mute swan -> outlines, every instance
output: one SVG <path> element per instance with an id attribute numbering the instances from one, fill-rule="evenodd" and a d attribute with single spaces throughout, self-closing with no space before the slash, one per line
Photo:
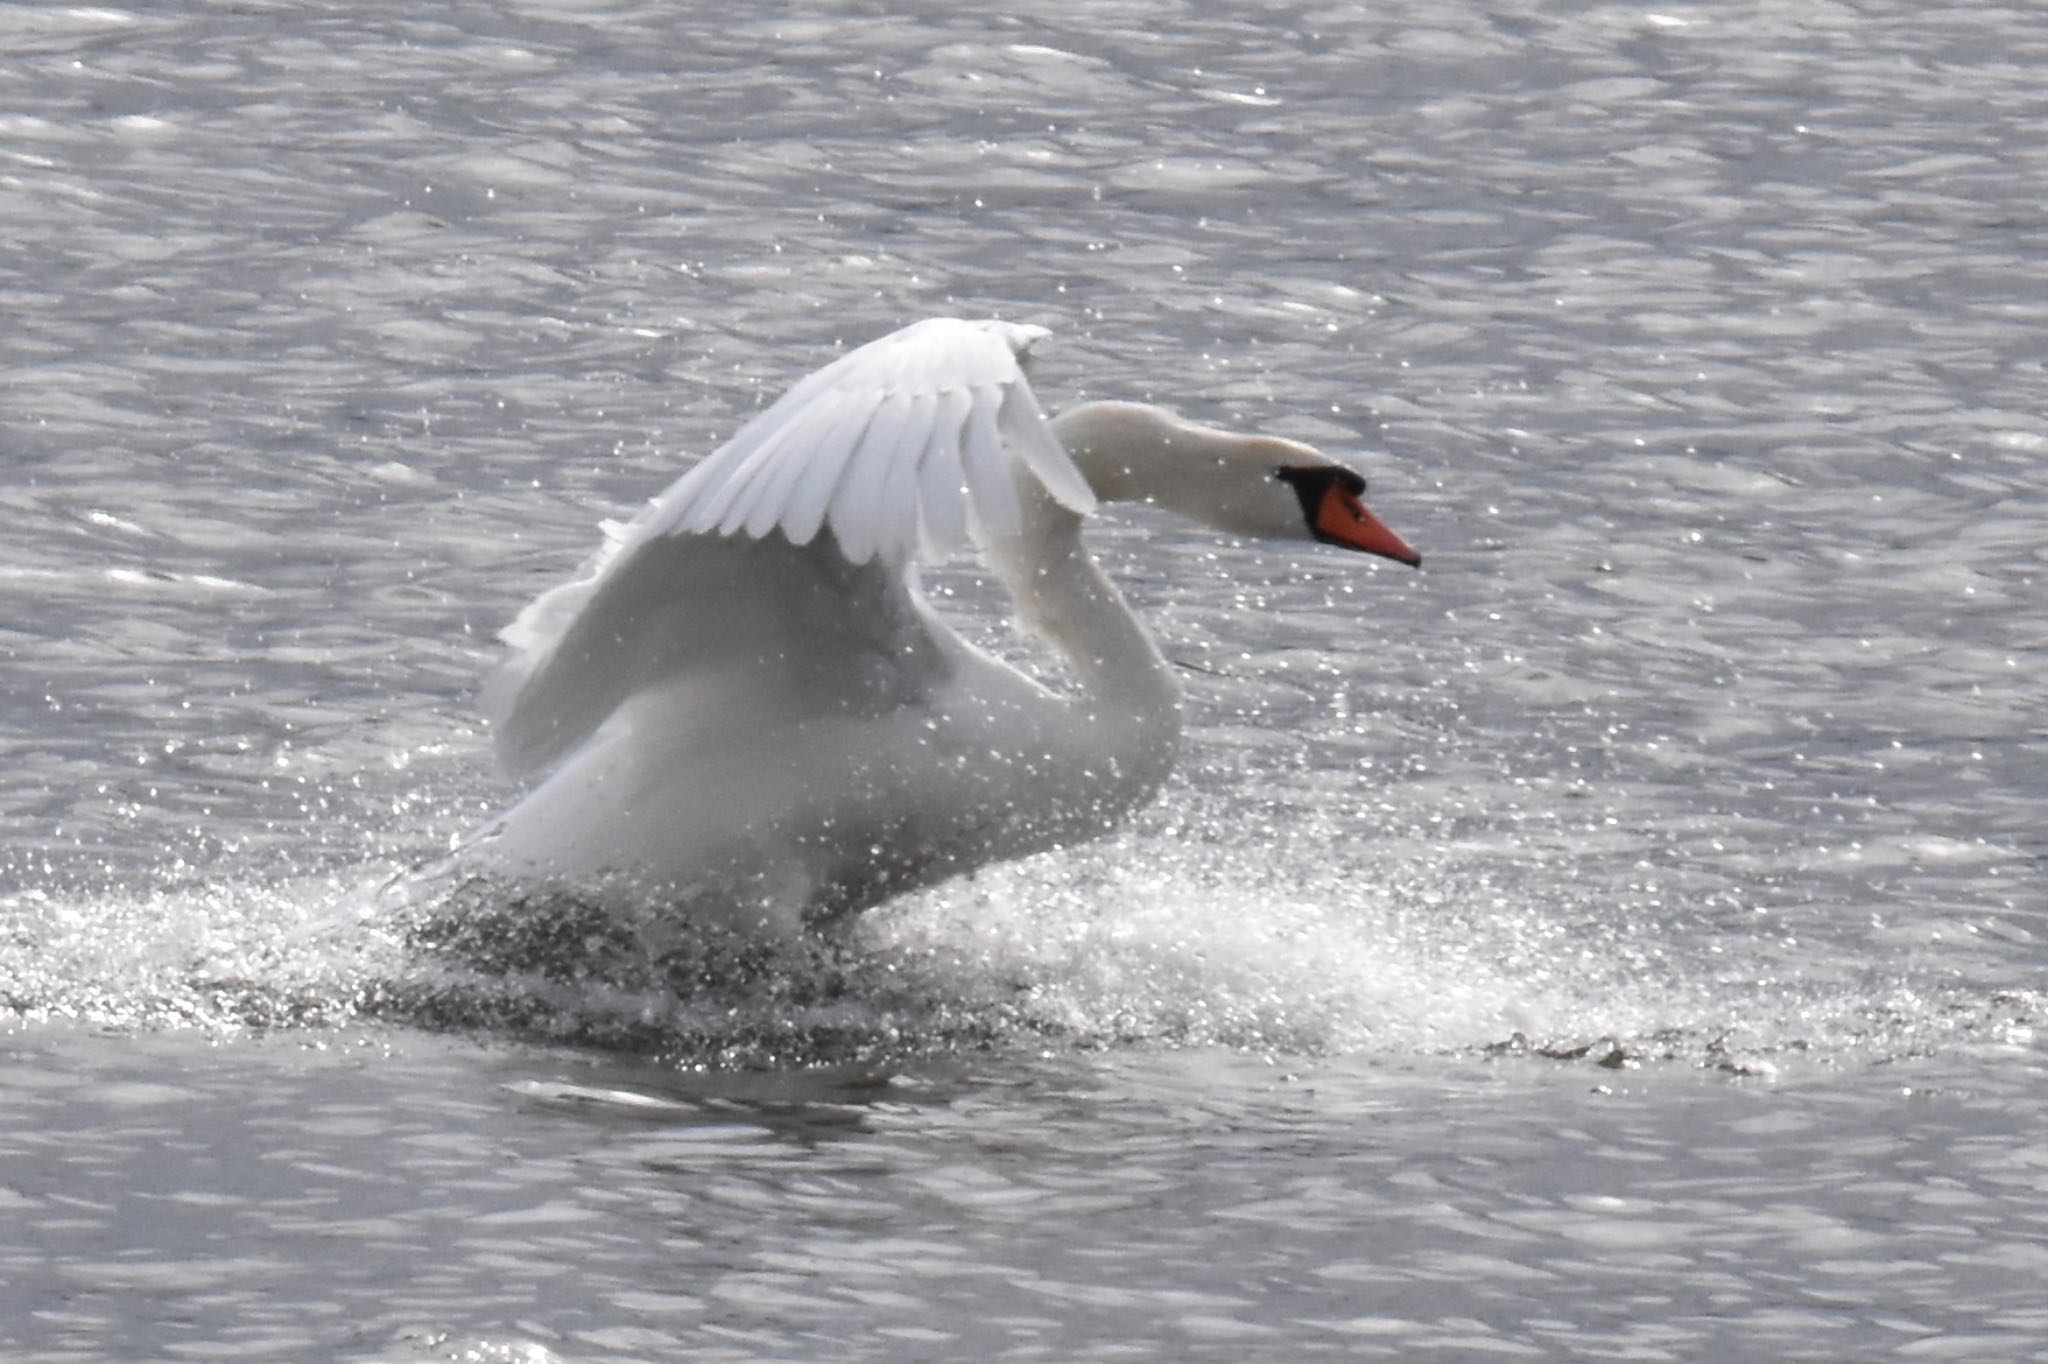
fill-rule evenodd
<path id="1" fill-rule="evenodd" d="M 803 380 L 624 525 L 606 524 L 606 543 L 574 580 L 537 598 L 502 635 L 512 649 L 483 698 L 504 768 L 539 783 L 471 847 L 489 867 L 515 874 L 586 883 L 616 878 L 675 897 L 728 927 L 795 932 L 979 866 L 1102 834 L 1155 794 L 1173 765 L 1180 731 L 1177 684 L 1165 659 L 1081 542 L 1082 519 L 1100 501 L 1150 501 L 1237 536 L 1312 539 L 1417 565 L 1420 557 L 1360 503 L 1364 479 L 1303 443 L 1201 427 L 1147 404 L 1094 401 L 1047 420 L 1021 365 L 1045 329 L 996 321 L 929 319 L 868 343 Z M 973 534 L 1022 620 L 1065 656 L 1079 687 L 1057 694 L 964 641 L 931 610 L 917 583 L 918 556 L 957 548 Z"/>

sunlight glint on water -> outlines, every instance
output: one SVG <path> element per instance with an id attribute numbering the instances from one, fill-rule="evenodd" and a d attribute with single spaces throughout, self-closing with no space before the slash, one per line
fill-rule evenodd
<path id="1" fill-rule="evenodd" d="M 1256 13 L 1174 2 L 746 11 L 676 3 L 228 6 L 1 4 L 0 214 L 0 1044 L 0 1356 L 27 1364 L 166 1358 L 560 1361 L 971 1358 L 2034 1359 L 2044 1352 L 2044 1064 L 2048 411 L 2043 24 L 2033 5 L 1381 3 Z M 940 312 L 1042 323 L 1046 400 L 1132 396 L 1318 443 L 1366 470 L 1374 507 L 1426 555 L 1416 576 L 1225 544 L 1139 510 L 1099 528 L 1101 557 L 1185 672 L 1191 740 L 1167 797 L 1113 841 L 998 869 L 882 909 L 840 943 L 767 956 L 688 934 L 646 903 L 619 912 L 407 877 L 506 802 L 473 703 L 497 627 L 770 395 L 851 343 Z M 979 639 L 1002 639 L 1002 607 L 968 571 L 936 596 Z"/>

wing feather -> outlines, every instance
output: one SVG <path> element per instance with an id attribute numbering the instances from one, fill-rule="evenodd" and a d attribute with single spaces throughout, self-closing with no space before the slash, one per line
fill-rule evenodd
<path id="1" fill-rule="evenodd" d="M 1002 389 L 992 385 L 977 385 L 970 391 L 971 405 L 966 415 L 960 446 L 961 465 L 972 506 L 985 534 L 1010 537 L 1018 532 L 1023 522 L 1009 456 L 1005 452 L 997 420 L 1002 398 Z"/>
<path id="2" fill-rule="evenodd" d="M 718 527 L 733 501 L 744 491 L 764 456 L 763 446 L 779 445 L 788 435 L 791 424 L 834 388 L 836 363 L 807 376 L 769 407 L 744 424 L 727 443 L 698 464 L 663 495 L 664 513 L 650 529 L 658 533 L 704 533 Z"/>
<path id="3" fill-rule="evenodd" d="M 927 410 L 935 405 L 935 395 L 896 391 L 885 396 L 859 447 L 851 453 L 841 486 L 834 489 L 829 511 L 829 521 L 844 553 L 852 563 L 865 563 L 881 550 L 884 520 L 879 508 L 890 503 L 891 471 L 901 465 L 914 467 L 913 444 L 921 444 L 923 427 L 931 420 Z"/>
<path id="4" fill-rule="evenodd" d="M 881 469 L 880 493 L 869 506 L 865 532 L 875 537 L 877 556 L 888 560 L 907 561 L 915 552 L 919 530 L 916 521 L 899 515 L 900 509 L 918 506 L 918 473 L 937 404 L 937 393 L 926 392 L 912 395 L 914 418 L 902 434 L 895 450 Z"/>
<path id="5" fill-rule="evenodd" d="M 1008 448 L 1022 460 L 1056 500 L 1082 515 L 1094 511 L 1098 499 L 1053 431 L 1029 386 L 1021 383 L 1005 389 L 997 425 Z"/>
<path id="6" fill-rule="evenodd" d="M 843 393 L 827 407 L 822 403 L 817 418 L 795 431 L 780 444 L 777 458 L 757 475 L 757 486 L 743 524 L 747 535 L 758 539 L 778 528 L 791 543 L 806 544 L 815 536 L 822 517 L 822 505 L 814 515 L 799 510 L 797 493 L 807 478 L 835 485 L 849 451 L 856 446 L 872 420 L 875 404 Z M 800 457 L 794 457 L 793 444 L 801 440 Z"/>
<path id="7" fill-rule="evenodd" d="M 744 528 L 755 539 L 776 524 L 789 484 L 807 468 L 812 453 L 821 442 L 831 439 L 854 404 L 845 394 L 827 392 L 794 414 L 753 452 L 731 478 L 737 490 L 717 522 L 717 533 L 730 536 Z M 756 516 L 762 517 L 761 528 L 753 529 Z"/>
<path id="8" fill-rule="evenodd" d="M 835 495 L 846 477 L 856 452 L 861 449 L 877 420 L 888 408 L 886 402 L 868 405 L 852 419 L 843 421 L 822 440 L 807 463 L 791 462 L 798 471 L 785 499 L 780 523 L 786 536 L 794 543 L 808 543 L 816 536 Z M 747 531 L 757 536 L 766 534 L 768 526 L 757 527 L 754 519 L 750 518 Z"/>
<path id="9" fill-rule="evenodd" d="M 961 469 L 961 431 L 973 401 L 965 388 L 951 387 L 939 391 L 936 411 L 918 467 L 918 504 L 924 540 L 939 554 L 966 539 L 967 523 L 966 491 Z"/>

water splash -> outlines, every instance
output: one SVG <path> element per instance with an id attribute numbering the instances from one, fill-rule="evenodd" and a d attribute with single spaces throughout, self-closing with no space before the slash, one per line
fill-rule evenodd
<path id="1" fill-rule="evenodd" d="M 1623 1069 L 1664 1060 L 1759 1075 L 1795 1061 L 1860 1062 L 2025 1034 L 2044 1005 L 2024 992 L 1974 994 L 1861 970 L 1778 973 L 1766 943 L 1645 913 L 1573 886 L 1570 861 L 1498 864 L 1459 848 L 1408 849 L 1340 865 L 1311 819 L 1252 842 L 1191 843 L 1160 828 L 983 872 L 872 912 L 839 940 L 768 944 L 690 929 L 654 903 L 547 896 L 477 881 L 392 891 L 387 867 L 364 874 L 70 898 L 37 889 L 0 899 L 0 1002 L 25 1021 L 73 1020 L 101 1027 L 330 1030 L 374 1024 L 474 1032 L 636 1052 L 689 1068 L 814 1064 L 972 1048 L 1224 1047 L 1265 1054 L 1540 1057 Z"/>
<path id="2" fill-rule="evenodd" d="M 26 1022 L 74 1021 L 115 1029 L 335 1027 L 353 1019 L 366 982 L 403 967 L 403 947 L 388 927 L 363 910 L 372 887 L 323 877 L 264 884 L 213 882 L 142 892 L 64 892 L 33 888 L 0 898 L 0 1003 Z"/>

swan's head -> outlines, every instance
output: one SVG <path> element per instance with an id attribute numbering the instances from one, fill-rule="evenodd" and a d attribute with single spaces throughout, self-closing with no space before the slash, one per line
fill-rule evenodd
<path id="1" fill-rule="evenodd" d="M 1232 433 L 1191 423 L 1159 407 L 1129 402 L 1097 402 L 1070 409 L 1054 420 L 1055 432 L 1100 499 L 1152 502 L 1230 534 L 1259 539 L 1310 539 L 1419 566 L 1420 556 L 1377 518 L 1361 500 L 1367 483 L 1362 476 L 1307 444 L 1279 437 Z"/>

